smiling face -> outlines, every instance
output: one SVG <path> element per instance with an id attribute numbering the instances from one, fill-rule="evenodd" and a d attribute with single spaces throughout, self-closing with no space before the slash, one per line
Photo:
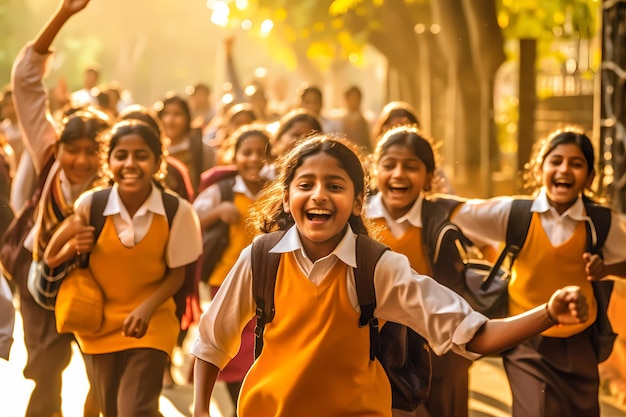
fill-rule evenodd
<path id="1" fill-rule="evenodd" d="M 70 141 L 57 143 L 56 152 L 56 158 L 61 168 L 67 177 L 71 184 L 82 184 L 92 179 L 96 176 L 100 165 L 99 148 L 99 144 L 93 140 L 84 138 Z"/>
<path id="2" fill-rule="evenodd" d="M 303 162 L 296 170 L 287 190 L 284 195 L 283 205 L 285 212 L 291 214 L 297 226 L 300 237 L 307 255 L 314 261 L 331 253 L 340 241 L 349 219 L 351 215 L 359 216 L 363 201 L 362 196 L 356 196 L 354 184 L 348 174 L 334 157 L 322 152 L 306 157 Z"/>
<path id="3" fill-rule="evenodd" d="M 138 195 L 146 198 L 151 189 L 153 177 L 159 169 L 160 160 L 156 156 L 142 137 L 136 133 L 131 133 L 118 138 L 110 154 L 108 162 L 114 181 L 118 184 L 120 195 Z"/>
<path id="4" fill-rule="evenodd" d="M 591 186 L 594 176 L 594 172 L 590 169 L 586 158 L 578 145 L 573 143 L 564 143 L 555 147 L 544 159 L 542 166 L 542 182 L 545 187 L 547 196 L 552 206 L 556 208 L 559 213 L 562 213 L 574 204 L 585 188 Z"/>
<path id="5" fill-rule="evenodd" d="M 238 172 L 251 190 L 260 186 L 260 173 L 266 162 L 266 157 L 267 139 L 259 134 L 252 134 L 245 136 L 238 145 L 233 161 L 237 168 Z"/>
<path id="6" fill-rule="evenodd" d="M 413 205 L 425 187 L 429 187 L 433 176 L 433 172 L 428 172 L 425 163 L 415 155 L 407 145 L 401 144 L 396 144 L 388 147 L 377 163 L 377 182 L 384 206 L 388 212 L 394 219 L 398 219 L 407 213 Z"/>
<path id="7" fill-rule="evenodd" d="M 188 114 L 179 103 L 173 101 L 166 104 L 160 114 L 160 117 L 162 122 L 165 135 L 171 139 L 172 144 L 180 143 L 186 136 L 189 130 L 190 119 Z"/>

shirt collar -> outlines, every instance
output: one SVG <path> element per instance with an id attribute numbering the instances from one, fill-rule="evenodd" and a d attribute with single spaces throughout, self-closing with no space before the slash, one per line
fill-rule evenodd
<path id="1" fill-rule="evenodd" d="M 334 256 L 346 264 L 351 267 L 356 268 L 356 238 L 350 226 L 348 226 L 347 230 L 342 239 L 332 253 L 320 260 L 325 259 L 329 257 Z M 296 226 L 293 226 L 287 230 L 282 238 L 270 251 L 272 253 L 281 253 L 294 252 L 299 250 L 304 257 L 308 259 L 306 255 Z"/>
<path id="2" fill-rule="evenodd" d="M 545 187 L 542 187 L 538 195 L 534 200 L 531 206 L 531 212 L 545 213 L 550 212 L 557 217 L 571 217 L 573 220 L 582 221 L 586 219 L 584 207 L 584 204 L 581 197 L 579 196 L 576 202 L 561 215 L 559 215 L 555 208 L 550 205 L 546 192 Z"/>
<path id="3" fill-rule="evenodd" d="M 367 217 L 372 219 L 381 218 L 400 224 L 405 221 L 416 227 L 422 228 L 422 218 L 421 214 L 424 197 L 421 193 L 413 205 L 405 215 L 394 221 L 385 208 L 382 199 L 381 193 L 378 193 L 370 197 L 367 207 Z"/>
<path id="4" fill-rule="evenodd" d="M 152 184 L 151 193 L 145 201 L 136 212 L 135 217 L 144 215 L 148 212 L 165 216 L 165 210 L 164 208 L 160 190 Z M 117 184 L 114 184 L 103 213 L 104 216 L 109 216 L 123 213 L 127 215 L 128 213 L 120 198 Z"/>
<path id="5" fill-rule="evenodd" d="M 233 186 L 233 191 L 237 193 L 240 193 L 245 195 L 249 198 L 253 200 L 256 200 L 259 195 L 261 194 L 262 190 L 258 193 L 256 195 L 254 194 L 250 191 L 241 175 L 237 174 L 235 177 L 235 182 Z"/>

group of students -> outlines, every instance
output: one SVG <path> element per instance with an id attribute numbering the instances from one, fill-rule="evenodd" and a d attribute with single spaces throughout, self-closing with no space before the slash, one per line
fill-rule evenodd
<path id="1" fill-rule="evenodd" d="M 73 340 L 79 343 L 91 388 L 85 403 L 85 416 L 158 416 L 158 402 L 170 356 L 181 335 L 181 316 L 175 299 L 200 279 L 212 286 L 212 298 L 200 320 L 190 352 L 194 357 L 194 416 L 208 416 L 211 394 L 218 377 L 226 382 L 240 416 L 389 416 L 401 413 L 392 409 L 390 384 L 378 361 L 369 361 L 369 329 L 358 326 L 359 308 L 354 279 L 357 235 L 370 235 L 389 247 L 375 266 L 376 318 L 405 325 L 426 338 L 433 352 L 431 396 L 414 414 L 424 416 L 460 416 L 468 414 L 468 372 L 472 359 L 501 351 L 512 391 L 514 416 L 562 415 L 599 416 L 597 363 L 589 331 L 598 311 L 590 281 L 613 275 L 626 278 L 626 226 L 614 212 L 601 256 L 585 250 L 586 192 L 593 182 L 595 161 L 592 143 L 582 131 L 560 130 L 546 138 L 534 159 L 537 185 L 528 237 L 515 263 L 510 288 L 510 318 L 492 320 L 473 310 L 462 297 L 436 281 L 422 237 L 422 205 L 432 191 L 451 191 L 440 169 L 431 139 L 419 129 L 417 116 L 406 103 L 394 102 L 385 107 L 374 130 L 370 156 L 348 138 L 326 132 L 318 116 L 304 109 L 293 110 L 280 119 L 274 132 L 250 118 L 230 127 L 217 144 L 203 143 L 196 152 L 162 125 L 178 125 L 181 139 L 189 136 L 189 114 L 185 125 L 172 107 L 186 108 L 178 99 L 164 100 L 159 120 L 143 107 L 130 108 L 114 120 L 90 106 L 67 113 L 59 126 L 51 119 L 42 82 L 53 39 L 69 18 L 86 7 L 90 0 L 61 0 L 58 9 L 34 40 L 26 45 L 15 61 L 12 77 L 15 108 L 25 144 L 42 183 L 39 219 L 25 244 L 50 275 L 67 273 L 63 266 L 75 263 L 81 254 L 90 253 L 89 268 L 105 294 L 104 325 L 96 334 L 58 334 L 53 311 L 41 308 L 31 296 L 24 281 L 17 282 L 28 357 L 24 375 L 36 382 L 25 414 L 30 417 L 61 415 L 61 373 L 69 362 Z M 274 320 L 265 327 L 263 351 L 255 361 L 252 349 L 256 303 L 253 296 L 251 245 L 256 235 L 282 230 L 285 234 L 269 252 L 280 254 Z M 512 197 L 462 201 L 450 219 L 474 242 L 488 249 L 505 240 Z M 202 231 L 219 221 L 229 224 L 229 244 L 210 276 L 198 278 L 196 264 L 202 252 Z M 202 172 L 215 161 L 234 166 L 233 200 L 224 199 L 218 183 L 202 188 Z M 112 188 L 102 214 L 106 220 L 97 241 L 89 219 L 93 193 L 99 186 Z M 170 226 L 162 194 L 177 191 L 178 206 Z"/>

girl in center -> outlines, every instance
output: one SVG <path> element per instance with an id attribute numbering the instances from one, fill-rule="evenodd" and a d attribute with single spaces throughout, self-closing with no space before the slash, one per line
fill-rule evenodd
<path id="1" fill-rule="evenodd" d="M 104 297 L 104 319 L 102 327 L 95 333 L 75 335 L 84 356 L 88 378 L 97 395 L 100 409 L 105 417 L 126 416 L 159 416 L 159 400 L 166 361 L 171 354 L 179 334 L 180 326 L 173 297 L 182 285 L 186 265 L 195 261 L 202 250 L 199 223 L 191 204 L 177 196 L 178 206 L 169 226 L 162 194 L 166 192 L 161 184 L 164 174 L 163 147 L 159 133 L 140 120 L 126 120 L 117 123 L 112 130 L 107 144 L 105 170 L 114 183 L 102 214 L 106 218 L 101 233 L 94 243 L 94 229 L 89 223 L 93 192 L 84 193 L 75 204 L 75 214 L 62 223 L 51 239 L 43 258 L 52 267 L 89 251 L 89 269 L 102 290 Z"/>
<path id="2" fill-rule="evenodd" d="M 345 139 L 323 134 L 308 137 L 278 160 L 277 177 L 253 210 L 254 224 L 263 232 L 286 230 L 284 236 L 271 251 L 282 254 L 275 288 L 285 283 L 307 297 L 302 298 L 276 292 L 274 303 L 277 314 L 265 330 L 263 351 L 251 368 L 243 384 L 238 403 L 238 416 L 391 416 L 391 391 L 389 381 L 379 362 L 369 360 L 369 328 L 358 326 L 359 314 L 352 267 L 356 267 L 355 234 L 368 234 L 362 214 L 366 190 L 366 175 L 357 148 Z M 476 312 L 459 296 L 427 276 L 413 272 L 406 256 L 387 250 L 377 263 L 374 276 L 377 305 L 375 313 L 379 319 L 407 325 L 427 339 L 435 354 L 442 354 L 451 350 L 471 359 L 506 348 L 556 324 L 578 323 L 587 319 L 587 303 L 575 288 L 562 288 L 553 294 L 548 303 L 508 320 L 491 320 Z M 251 252 L 248 246 L 242 253 L 200 321 L 198 334 L 191 352 L 197 357 L 194 378 L 194 417 L 208 416 L 210 396 L 219 371 L 233 358 L 239 347 L 241 330 L 254 315 L 256 306 L 252 296 Z M 309 318 L 301 323 L 299 334 L 282 334 L 280 329 L 302 314 Z"/>

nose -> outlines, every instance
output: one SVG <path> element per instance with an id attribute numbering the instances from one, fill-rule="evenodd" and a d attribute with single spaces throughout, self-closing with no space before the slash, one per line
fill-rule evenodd
<path id="1" fill-rule="evenodd" d="M 314 187 L 313 192 L 311 199 L 316 202 L 323 202 L 327 200 L 327 196 L 325 188 L 321 184 Z"/>
<path id="2" fill-rule="evenodd" d="M 84 151 L 79 151 L 76 160 L 76 164 L 78 165 L 85 166 L 90 164 L 90 160 L 88 152 Z"/>
<path id="3" fill-rule="evenodd" d="M 392 171 L 392 177 L 401 177 L 405 175 L 405 172 L 403 167 L 402 164 L 396 164 Z"/>

